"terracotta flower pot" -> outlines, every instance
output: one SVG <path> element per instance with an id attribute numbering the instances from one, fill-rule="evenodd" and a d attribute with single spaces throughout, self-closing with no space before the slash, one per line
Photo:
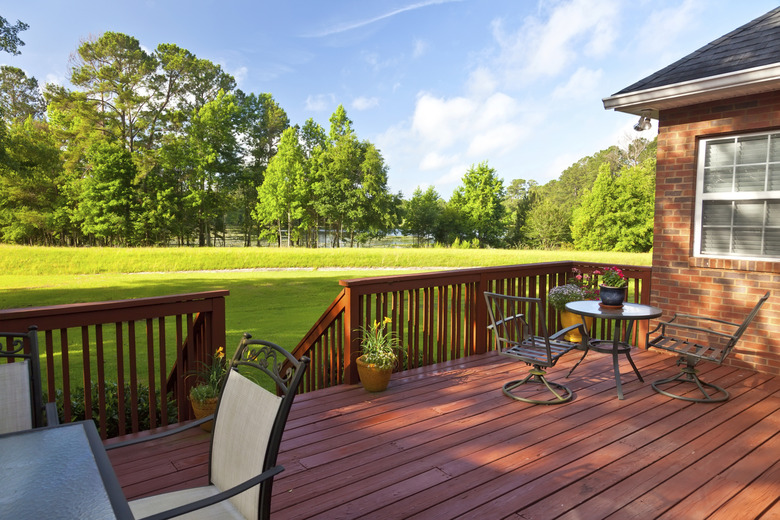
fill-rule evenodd
<path id="1" fill-rule="evenodd" d="M 383 391 L 387 388 L 392 372 L 392 368 L 380 368 L 373 364 L 364 363 L 362 356 L 356 359 L 358 372 L 361 382 L 366 390 L 370 392 L 379 392 Z"/>
<path id="2" fill-rule="evenodd" d="M 564 328 L 582 323 L 582 317 L 568 311 L 564 310 L 560 314 L 562 324 Z M 563 336 L 565 340 L 578 343 L 582 341 L 582 336 L 579 329 L 574 329 Z M 593 321 L 593 317 L 585 317 L 585 323 L 588 330 L 592 329 Z"/>
<path id="3" fill-rule="evenodd" d="M 211 398 L 201 401 L 193 400 L 190 396 L 190 399 L 194 414 L 196 419 L 200 419 L 214 413 L 216 409 L 218 400 L 218 397 Z M 201 428 L 206 431 L 212 431 L 213 425 L 213 419 L 212 421 L 208 421 L 200 425 Z"/>

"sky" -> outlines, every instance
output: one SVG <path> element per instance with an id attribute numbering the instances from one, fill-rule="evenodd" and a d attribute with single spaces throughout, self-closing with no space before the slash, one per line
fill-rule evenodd
<path id="1" fill-rule="evenodd" d="M 415 189 L 432 187 L 447 200 L 470 168 L 485 161 L 508 186 L 513 179 L 533 180 L 544 185 L 580 159 L 613 145 L 624 146 L 635 137 L 655 138 L 657 126 L 640 134 L 632 129 L 638 117 L 604 109 L 602 100 L 776 7 L 776 2 L 760 0 L 463 0 L 140 0 L 133 2 L 110 0 L 0 0 L 0 15 L 13 25 L 19 19 L 30 27 L 18 35 L 25 43 L 18 57 L 0 52 L 0 64 L 21 68 L 40 83 L 68 85 L 69 59 L 81 42 L 111 30 L 135 37 L 149 53 L 162 43 L 173 43 L 217 64 L 234 76 L 240 89 L 247 93 L 270 93 L 287 113 L 291 124 L 302 124 L 310 118 L 329 130 L 329 118 L 339 104 L 344 106 L 359 139 L 375 143 L 386 161 L 390 190 L 410 199 Z"/>

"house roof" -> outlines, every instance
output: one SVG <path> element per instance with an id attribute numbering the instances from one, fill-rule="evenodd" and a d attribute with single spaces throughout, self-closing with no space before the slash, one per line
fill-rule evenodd
<path id="1" fill-rule="evenodd" d="M 772 90 L 780 90 L 780 6 L 645 78 L 604 99 L 605 108 L 639 115 L 645 110 L 653 117 L 658 117 L 658 110 Z"/>

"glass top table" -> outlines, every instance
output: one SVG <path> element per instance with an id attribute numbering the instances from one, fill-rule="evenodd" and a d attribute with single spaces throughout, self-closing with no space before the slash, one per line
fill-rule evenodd
<path id="1" fill-rule="evenodd" d="M 52 427 L 31 429 L 0 436 L 0 476 L 3 482 L 0 492 L 0 518 L 30 519 L 47 518 L 72 519 L 133 519 L 132 514 L 104 449 L 102 442 L 92 421 L 82 421 Z"/>
<path id="2" fill-rule="evenodd" d="M 588 343 L 588 348 L 599 352 L 612 354 L 613 360 L 613 370 L 615 375 L 618 398 L 624 399 L 619 368 L 619 355 L 625 355 L 632 367 L 639 380 L 644 381 L 630 355 L 631 345 L 630 341 L 633 324 L 638 320 L 654 319 L 660 317 L 663 312 L 660 308 L 642 304 L 625 303 L 620 307 L 614 307 L 602 306 L 600 302 L 595 300 L 569 302 L 565 306 L 566 310 L 582 317 L 589 317 L 615 320 L 615 327 L 612 340 L 597 340 L 591 339 Z M 620 321 L 626 321 L 625 333 L 622 338 L 619 332 Z"/>

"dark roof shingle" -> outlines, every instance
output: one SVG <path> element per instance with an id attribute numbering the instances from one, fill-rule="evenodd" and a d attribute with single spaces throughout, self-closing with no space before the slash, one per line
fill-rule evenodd
<path id="1" fill-rule="evenodd" d="M 614 94 L 617 95 L 646 90 L 758 67 L 780 62 L 780 7 L 779 7 L 723 36 L 672 64 Z"/>

